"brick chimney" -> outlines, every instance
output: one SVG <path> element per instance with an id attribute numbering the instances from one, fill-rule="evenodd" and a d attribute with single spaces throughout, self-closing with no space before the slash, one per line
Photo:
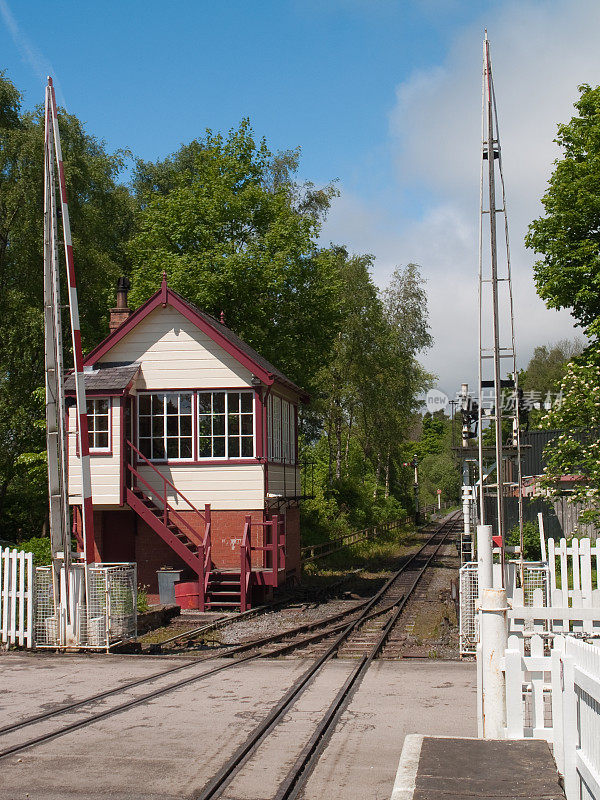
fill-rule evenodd
<path id="1" fill-rule="evenodd" d="M 122 277 L 118 279 L 117 290 L 116 307 L 110 309 L 110 318 L 109 327 L 111 333 L 121 326 L 129 317 L 132 313 L 127 304 L 127 295 L 131 285 L 130 280 L 126 277 Z"/>

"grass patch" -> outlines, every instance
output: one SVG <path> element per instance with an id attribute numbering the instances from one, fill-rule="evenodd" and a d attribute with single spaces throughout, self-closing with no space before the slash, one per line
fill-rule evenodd
<path id="1" fill-rule="evenodd" d="M 413 528 L 408 528 L 382 533 L 375 539 L 358 542 L 315 562 L 304 565 L 302 582 L 305 587 L 323 588 L 345 577 L 354 570 L 361 570 L 362 574 L 352 577 L 352 590 L 362 595 L 374 592 L 390 573 L 398 569 L 402 557 L 416 548 L 421 542 L 419 535 Z"/>

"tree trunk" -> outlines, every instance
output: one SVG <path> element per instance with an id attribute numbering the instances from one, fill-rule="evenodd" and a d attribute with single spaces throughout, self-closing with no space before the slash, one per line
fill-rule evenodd
<path id="1" fill-rule="evenodd" d="M 385 496 L 386 500 L 389 496 L 390 476 L 390 454 L 388 450 L 385 471 Z"/>
<path id="2" fill-rule="evenodd" d="M 381 471 L 381 457 L 379 453 L 377 455 L 377 462 L 375 476 L 375 485 L 373 493 L 373 499 L 375 500 L 377 497 L 378 485 L 380 477 Z"/>
<path id="3" fill-rule="evenodd" d="M 335 459 L 335 475 L 337 481 L 341 478 L 342 450 L 342 422 L 341 409 L 336 401 L 335 435 L 336 456 Z"/>
<path id="4" fill-rule="evenodd" d="M 332 457 L 331 434 L 331 417 L 329 417 L 328 424 L 327 438 L 328 442 L 328 489 L 330 489 L 332 484 Z"/>
<path id="5" fill-rule="evenodd" d="M 353 421 L 353 411 L 351 408 L 349 419 L 348 429 L 345 448 L 344 463 L 347 472 L 349 458 L 349 445 L 352 427 Z"/>
<path id="6" fill-rule="evenodd" d="M 5 478 L 5 479 L 0 486 L 0 516 L 2 515 L 4 504 L 6 497 L 8 489 L 12 480 L 12 475 Z"/>

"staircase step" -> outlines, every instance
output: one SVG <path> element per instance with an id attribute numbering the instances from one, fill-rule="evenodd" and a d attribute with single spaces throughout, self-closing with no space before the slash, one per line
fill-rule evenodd
<path id="1" fill-rule="evenodd" d="M 238 602 L 230 602 L 218 601 L 211 603 L 209 600 L 205 603 L 211 608 L 220 608 L 225 607 L 234 608 L 239 608 L 240 604 L 239 600 Z"/>
<path id="2" fill-rule="evenodd" d="M 240 587 L 240 581 L 213 581 L 211 578 L 208 585 L 217 587 L 234 586 Z"/>

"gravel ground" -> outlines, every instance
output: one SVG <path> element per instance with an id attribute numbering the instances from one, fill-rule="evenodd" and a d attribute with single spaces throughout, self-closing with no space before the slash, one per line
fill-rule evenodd
<path id="1" fill-rule="evenodd" d="M 417 588 L 415 595 L 409 602 L 404 612 L 407 634 L 404 643 L 402 657 L 420 657 L 450 660 L 459 658 L 458 624 L 455 605 L 451 593 L 451 581 L 457 579 L 460 564 L 457 547 L 452 541 L 444 546 Z"/>
<path id="2" fill-rule="evenodd" d="M 309 574 L 304 576 L 303 585 L 319 589 L 339 584 L 341 579 L 348 578 L 339 589 L 340 597 L 319 602 L 300 601 L 205 634 L 204 645 L 209 647 L 240 644 L 278 633 L 332 616 L 360 604 L 361 600 L 372 596 L 400 565 L 403 559 L 421 545 L 430 534 L 418 532 L 405 532 L 400 540 L 373 554 L 357 554 L 354 562 L 337 567 L 312 564 Z M 451 581 L 457 579 L 459 563 L 458 552 L 453 542 L 443 548 L 431 569 L 424 576 L 415 596 L 408 604 L 403 615 L 407 622 L 403 651 L 404 656 L 450 659 L 458 658 L 458 629 L 454 604 L 451 597 Z M 140 642 L 149 645 L 209 623 L 221 614 L 192 614 L 187 613 L 173 619 L 169 625 L 146 634 Z M 352 575 L 360 566 L 362 571 Z"/>
<path id="3" fill-rule="evenodd" d="M 215 632 L 222 644 L 237 644 L 277 633 L 303 625 L 318 621 L 356 606 L 361 601 L 357 600 L 332 600 L 332 601 L 316 604 L 306 604 L 296 607 L 288 607 L 278 611 L 269 612 L 243 622 L 237 623 Z"/>

